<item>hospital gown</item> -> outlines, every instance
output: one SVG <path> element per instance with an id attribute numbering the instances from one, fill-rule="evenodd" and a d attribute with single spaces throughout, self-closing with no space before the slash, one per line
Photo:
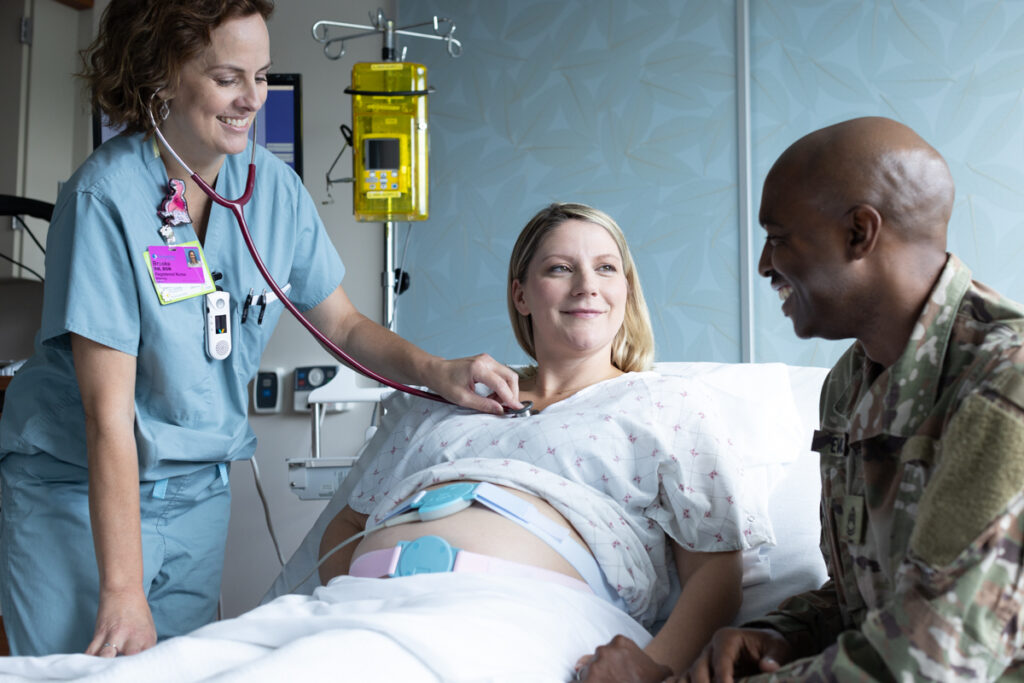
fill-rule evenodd
<path id="1" fill-rule="evenodd" d="M 698 382 L 644 372 L 630 373 L 591 386 L 523 420 L 497 417 L 403 395 L 391 398 L 390 409 L 405 410 L 395 427 L 379 434 L 368 447 L 375 457 L 355 484 L 348 503 L 355 511 L 371 515 L 371 525 L 416 491 L 433 484 L 458 480 L 485 481 L 520 489 L 546 500 L 572 524 L 596 557 L 607 578 L 624 599 L 632 616 L 647 625 L 653 622 L 669 591 L 671 558 L 666 535 L 689 551 L 712 552 L 746 549 L 775 540 L 759 496 L 745 494 L 742 456 L 733 450 L 727 425 L 716 412 L 712 394 Z"/>

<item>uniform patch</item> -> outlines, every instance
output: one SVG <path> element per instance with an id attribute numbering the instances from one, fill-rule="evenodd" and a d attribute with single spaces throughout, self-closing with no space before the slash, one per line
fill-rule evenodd
<path id="1" fill-rule="evenodd" d="M 942 439 L 940 464 L 920 501 L 920 513 L 910 540 L 911 550 L 934 568 L 949 565 L 970 544 L 1024 487 L 1024 422 L 1019 414 L 975 392 L 967 397 L 951 421 Z"/>
<path id="2" fill-rule="evenodd" d="M 1007 374 L 996 380 L 994 384 L 1003 396 L 1022 410 L 1024 410 L 1024 376 L 1017 374 Z"/>
<path id="3" fill-rule="evenodd" d="M 841 531 L 846 542 L 861 546 L 864 542 L 865 520 L 865 500 L 863 496 L 855 495 L 845 495 L 843 501 L 843 515 Z"/>
<path id="4" fill-rule="evenodd" d="M 925 435 L 916 435 L 907 439 L 903 447 L 900 451 L 900 463 L 917 462 L 930 467 L 934 461 L 936 440 L 933 437 Z"/>

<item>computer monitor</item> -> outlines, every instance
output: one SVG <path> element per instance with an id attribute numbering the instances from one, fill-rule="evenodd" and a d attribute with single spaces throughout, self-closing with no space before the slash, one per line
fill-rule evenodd
<path id="1" fill-rule="evenodd" d="M 257 115 L 257 142 L 294 169 L 301 179 L 303 173 L 301 99 L 301 74 L 279 74 L 268 74 L 268 96 L 264 106 Z M 108 126 L 99 112 L 93 114 L 93 147 L 96 148 L 119 133 L 119 129 Z"/>
<path id="2" fill-rule="evenodd" d="M 301 100 L 301 74 L 268 74 L 268 96 L 265 104 L 258 114 L 257 141 L 294 169 L 301 179 L 303 175 Z"/>

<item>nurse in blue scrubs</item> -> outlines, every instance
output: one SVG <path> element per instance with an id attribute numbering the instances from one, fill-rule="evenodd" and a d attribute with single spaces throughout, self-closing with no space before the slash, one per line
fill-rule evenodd
<path id="1" fill-rule="evenodd" d="M 59 195 L 48 235 L 44 313 L 34 355 L 11 382 L 0 427 L 0 605 L 14 655 L 80 652 L 109 657 L 140 652 L 161 639 L 191 631 L 215 618 L 229 513 L 228 463 L 253 456 L 256 440 L 247 422 L 247 386 L 283 309 L 277 300 L 245 313 L 245 295 L 265 289 L 230 211 L 212 203 L 170 154 L 154 141 L 149 111 L 181 158 L 223 196 L 237 197 L 244 189 L 250 152 L 248 131 L 267 94 L 266 76 L 271 64 L 266 20 L 273 8 L 268 0 L 113 0 L 102 17 L 100 35 L 86 53 L 84 76 L 107 119 L 127 131 L 99 148 L 76 172 Z M 370 368 L 404 382 L 424 385 L 469 408 L 500 414 L 504 405 L 519 407 L 516 375 L 485 355 L 449 361 L 427 354 L 358 313 L 340 285 L 345 270 L 298 176 L 263 148 L 256 149 L 257 188 L 245 211 L 257 246 L 276 281 L 290 285 L 290 297 L 334 341 Z M 227 291 L 233 348 L 224 360 L 207 351 L 206 292 Z M 471 390 L 477 381 L 490 386 L 496 398 L 482 398 Z M 203 267 L 187 266 L 187 250 L 195 250 Z"/>

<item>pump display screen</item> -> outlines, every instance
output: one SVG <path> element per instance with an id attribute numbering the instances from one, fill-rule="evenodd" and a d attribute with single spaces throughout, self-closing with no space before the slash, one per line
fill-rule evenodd
<path id="1" fill-rule="evenodd" d="M 364 168 L 368 170 L 389 169 L 398 169 L 401 163 L 400 140 L 396 138 L 374 138 L 365 140 Z"/>

